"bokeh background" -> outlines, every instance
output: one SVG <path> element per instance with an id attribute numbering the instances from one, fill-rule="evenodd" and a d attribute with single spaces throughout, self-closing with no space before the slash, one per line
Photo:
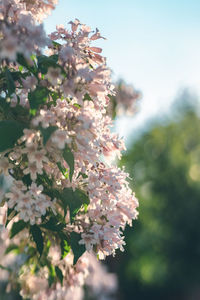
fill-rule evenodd
<path id="1" fill-rule="evenodd" d="M 134 222 L 133 228 L 128 227 L 125 232 L 125 240 L 127 244 L 124 253 L 119 253 L 116 258 L 107 260 L 111 270 L 119 275 L 119 299 L 156 299 L 170 300 L 175 299 L 200 300 L 200 219 L 199 215 L 200 209 L 200 125 L 198 100 L 185 89 L 173 105 L 169 115 L 162 119 L 150 122 L 139 138 L 130 145 L 120 164 L 125 166 L 131 177 L 131 185 L 136 192 L 140 204 L 138 221 Z"/>

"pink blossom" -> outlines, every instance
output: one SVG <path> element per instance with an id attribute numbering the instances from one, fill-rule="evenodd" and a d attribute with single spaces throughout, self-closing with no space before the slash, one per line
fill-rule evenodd
<path id="1" fill-rule="evenodd" d="M 52 85 L 56 85 L 62 81 L 63 77 L 61 74 L 61 70 L 60 68 L 56 68 L 50 67 L 49 66 L 48 71 L 46 75 L 46 77 Z"/>
<path id="2" fill-rule="evenodd" d="M 4 157 L 0 157 L 0 175 L 3 171 L 3 174 L 8 175 L 8 170 L 12 168 L 14 166 L 9 162 L 8 158 Z"/>

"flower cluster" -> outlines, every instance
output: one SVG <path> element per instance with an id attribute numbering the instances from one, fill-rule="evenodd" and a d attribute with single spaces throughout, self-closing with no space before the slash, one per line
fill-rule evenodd
<path id="1" fill-rule="evenodd" d="M 137 112 L 137 104 L 141 97 L 141 92 L 135 89 L 132 85 L 126 84 L 123 80 L 119 80 L 115 85 L 115 95 L 110 97 L 112 99 L 111 100 L 108 106 L 107 110 L 109 114 L 110 115 L 114 117 L 117 115 L 125 114 L 131 116 Z"/>
<path id="2" fill-rule="evenodd" d="M 15 181 L 12 186 L 10 192 L 6 193 L 5 195 L 8 200 L 8 207 L 10 208 L 14 208 L 19 214 L 19 218 L 27 222 L 29 221 L 31 225 L 35 224 L 37 220 L 41 218 L 42 215 L 45 215 L 48 208 L 52 208 L 53 210 L 53 204 L 50 200 L 50 197 L 42 193 L 43 189 L 42 185 L 38 186 L 34 183 L 33 182 L 29 188 L 28 188 L 20 181 Z"/>
<path id="3" fill-rule="evenodd" d="M 29 11 L 38 22 L 41 22 L 44 18 L 48 16 L 55 7 L 55 6 L 58 2 L 58 0 L 36 0 L 32 1 L 28 0 L 21 0 L 19 1 L 25 5 L 26 12 L 27 11 Z"/>
<path id="4" fill-rule="evenodd" d="M 6 208 L 1 224 L 10 234 L 10 238 L 17 238 L 15 248 L 9 242 L 7 253 L 15 249 L 19 255 L 25 256 L 26 265 L 19 263 L 19 282 L 22 288 L 21 295 L 35 300 L 46 299 L 73 299 L 74 289 L 78 292 L 76 299 L 81 299 L 83 286 L 88 275 L 89 265 L 88 253 L 101 259 L 109 255 L 114 255 L 117 249 L 123 250 L 124 243 L 123 231 L 127 223 L 132 226 L 132 220 L 136 218 L 138 202 L 127 181 L 128 174 L 114 165 L 115 158 L 120 158 L 125 146 L 123 141 L 111 129 L 112 121 L 107 112 L 110 99 L 114 94 L 114 87 L 110 80 L 110 72 L 106 65 L 106 59 L 101 55 L 102 49 L 91 45 L 93 41 L 102 38 L 98 30 L 94 32 L 78 20 L 70 22 L 71 30 L 61 25 L 48 37 L 52 40 L 48 45 L 47 55 L 42 54 L 42 48 L 48 43 L 41 26 L 36 24 L 32 16 L 36 9 L 40 15 L 49 13 L 56 1 L 26 1 L 8 0 L 0 4 L 1 28 L 2 36 L 0 46 L 2 88 L 0 100 L 0 172 L 12 178 L 12 184 L 9 191 L 2 193 L 2 201 Z M 14 44 L 6 49 L 8 41 Z"/>
<path id="5" fill-rule="evenodd" d="M 36 276 L 32 274 L 31 277 L 27 268 L 23 268 L 23 273 L 20 277 L 20 281 L 22 288 L 21 293 L 22 297 L 33 297 L 30 299 L 37 300 L 52 300 L 56 299 L 61 300 L 82 300 L 84 295 L 83 285 L 85 284 L 88 288 L 89 295 L 93 297 L 98 300 L 106 299 L 111 300 L 117 289 L 117 280 L 114 274 L 108 273 L 105 267 L 100 264 L 93 255 L 88 253 L 83 255 L 81 259 L 80 258 L 75 267 L 73 267 L 73 257 L 69 255 L 65 261 L 59 264 L 59 266 L 65 276 L 63 287 L 59 282 L 53 288 L 48 286 L 48 272 L 43 271 Z M 54 257 L 58 257 L 59 250 L 55 248 L 51 250 L 51 254 Z"/>
<path id="6" fill-rule="evenodd" d="M 28 60 L 31 55 L 38 51 L 41 47 L 45 47 L 49 42 L 42 25 L 37 25 L 33 16 L 30 12 L 26 10 L 25 2 L 29 3 L 31 1 L 9 0 L 2 0 L 0 4 L 0 60 L 4 60 L 15 61 L 17 57 L 17 54 L 23 54 Z M 31 6 L 36 9 L 36 4 Z M 41 0 L 36 2 L 42 2 Z"/>

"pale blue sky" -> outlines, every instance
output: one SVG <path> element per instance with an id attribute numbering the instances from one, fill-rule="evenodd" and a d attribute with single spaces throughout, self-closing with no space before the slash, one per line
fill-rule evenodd
<path id="1" fill-rule="evenodd" d="M 97 43 L 104 49 L 103 53 L 107 58 L 108 64 L 114 72 L 116 78 L 121 77 L 142 91 L 143 95 L 140 113 L 135 117 L 135 121 L 125 120 L 120 124 L 120 134 L 127 134 L 127 124 L 129 129 L 129 133 L 145 122 L 145 120 L 153 115 L 159 116 L 166 109 L 180 89 L 184 87 L 188 87 L 200 93 L 200 0 L 156 0 L 125 0 L 121 1 L 117 0 L 103 0 L 99 1 L 91 0 L 75 0 L 77 1 L 60 0 L 58 6 L 51 16 L 47 19 L 45 23 L 47 31 L 50 32 L 54 30 L 56 24 L 67 24 L 71 19 L 78 18 L 83 23 L 85 23 L 94 29 L 97 27 L 100 31 L 107 39 L 106 41 L 101 40 Z"/>

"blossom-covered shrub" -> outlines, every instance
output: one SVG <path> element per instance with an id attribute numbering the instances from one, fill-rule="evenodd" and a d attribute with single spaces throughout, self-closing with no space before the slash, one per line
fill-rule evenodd
<path id="1" fill-rule="evenodd" d="M 138 109 L 137 104 L 138 106 L 138 101 L 140 100 L 142 95 L 140 91 L 136 90 L 132 85 L 128 84 L 127 84 L 122 80 L 118 80 L 115 84 L 115 93 L 114 95 L 110 95 L 110 101 L 107 107 L 107 112 L 113 119 L 117 116 L 124 115 L 130 116 L 134 115 L 137 111 Z"/>
<path id="2" fill-rule="evenodd" d="M 47 37 L 40 23 L 57 1 L 37 1 L 3 0 L 0 5 L 0 149 L 0 172 L 9 177 L 10 189 L 1 193 L 1 242 L 5 247 L 5 256 L 11 255 L 13 261 L 11 265 L 2 255 L 1 268 L 7 272 L 11 286 L 21 285 L 21 297 L 35 299 L 81 299 L 83 292 L 81 288 L 84 284 L 90 269 L 90 263 L 94 258 L 103 259 L 109 255 L 114 255 L 117 249 L 124 249 L 123 229 L 137 217 L 138 202 L 128 185 L 126 172 L 115 166 L 114 159 L 121 157 L 121 151 L 125 150 L 124 141 L 111 131 L 112 119 L 106 114 L 110 99 L 115 93 L 110 80 L 110 72 L 106 65 L 106 59 L 101 55 L 102 49 L 92 45 L 93 41 L 102 38 L 98 30 L 94 32 L 78 20 L 70 22 L 71 29 L 66 29 L 63 25 L 57 26 L 56 31 Z M 49 48 L 44 53 L 44 46 Z M 13 253 L 17 254 L 14 260 Z"/>

